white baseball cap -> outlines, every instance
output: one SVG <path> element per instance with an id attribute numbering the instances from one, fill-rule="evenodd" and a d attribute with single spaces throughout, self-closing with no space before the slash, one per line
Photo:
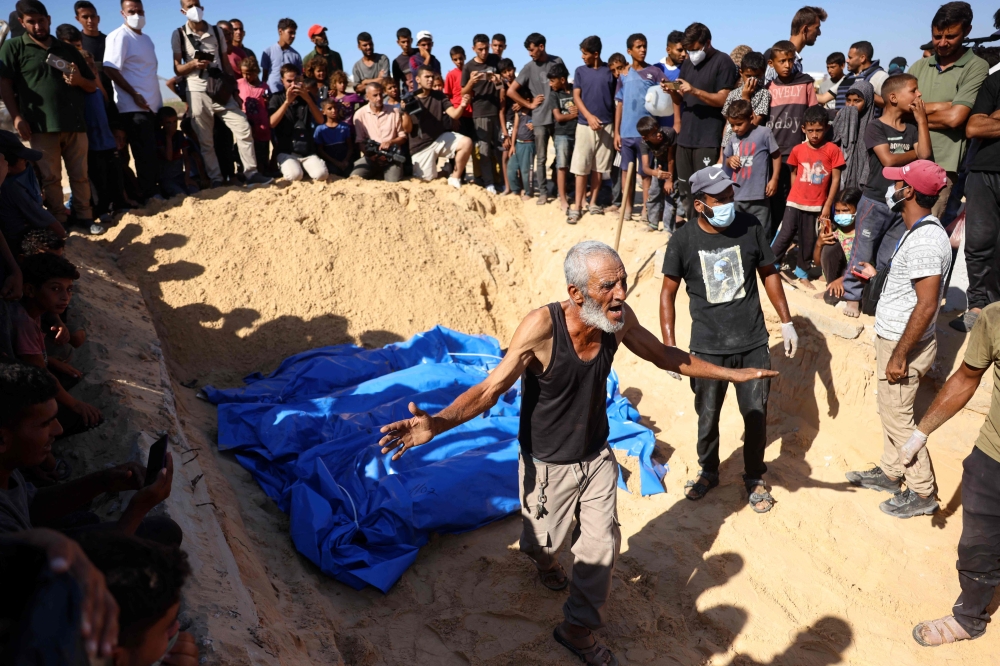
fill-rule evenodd
<path id="1" fill-rule="evenodd" d="M 419 31 L 416 36 L 416 44 L 425 39 L 429 40 L 433 40 L 432 34 L 428 31 Z"/>

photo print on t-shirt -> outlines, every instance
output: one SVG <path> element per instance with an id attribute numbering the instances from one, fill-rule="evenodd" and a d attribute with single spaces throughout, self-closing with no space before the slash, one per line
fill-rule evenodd
<path id="1" fill-rule="evenodd" d="M 809 183 L 817 186 L 822 185 L 825 179 L 829 174 L 822 161 L 817 161 L 811 164 L 809 163 L 802 163 L 798 166 L 801 173 L 799 180 L 802 182 Z"/>
<path id="2" fill-rule="evenodd" d="M 699 252 L 702 268 L 703 277 L 708 302 L 712 304 L 728 303 L 746 296 L 743 280 L 744 273 L 739 245 L 712 252 L 703 250 Z"/>

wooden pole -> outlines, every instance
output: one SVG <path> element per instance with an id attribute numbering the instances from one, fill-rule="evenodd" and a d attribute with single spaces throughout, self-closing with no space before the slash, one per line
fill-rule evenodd
<path id="1" fill-rule="evenodd" d="M 625 179 L 622 188 L 622 200 L 614 245 L 614 251 L 618 251 L 620 240 L 626 209 L 625 196 L 633 197 L 633 183 L 635 172 L 635 163 L 633 160 L 629 165 Z M 629 209 L 633 202 L 629 201 Z"/>

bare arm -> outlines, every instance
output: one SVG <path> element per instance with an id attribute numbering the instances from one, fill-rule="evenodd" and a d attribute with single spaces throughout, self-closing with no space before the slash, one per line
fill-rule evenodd
<path id="1" fill-rule="evenodd" d="M 949 102 L 941 102 L 939 103 L 927 103 L 926 105 L 928 126 L 930 130 L 938 130 L 958 128 L 966 123 L 971 113 L 971 108 L 964 105 L 955 105 Z"/>
<path id="2" fill-rule="evenodd" d="M 668 346 L 676 346 L 675 323 L 676 313 L 675 308 L 676 296 L 681 284 L 680 278 L 665 275 L 661 288 L 659 318 L 663 343 Z"/>
<path id="3" fill-rule="evenodd" d="M 919 157 L 916 149 L 911 150 L 904 153 L 891 153 L 888 144 L 882 144 L 874 147 L 873 149 L 881 164 L 885 167 L 905 166 Z"/>
<path id="4" fill-rule="evenodd" d="M 839 167 L 834 169 L 831 178 L 831 184 L 827 198 L 821 213 L 820 219 L 831 219 L 834 203 L 840 189 L 840 183 L 842 174 L 844 167 Z"/>
<path id="5" fill-rule="evenodd" d="M 509 97 L 526 109 L 534 109 L 533 102 L 526 100 L 520 93 L 520 85 L 517 81 L 513 81 L 509 87 L 507 93 Z"/>
<path id="6" fill-rule="evenodd" d="M 151 109 L 145 99 L 131 86 L 118 69 L 105 65 L 103 70 L 115 84 L 119 88 L 131 96 L 135 102 L 139 107 L 148 111 Z"/>
<path id="7" fill-rule="evenodd" d="M 948 380 L 936 397 L 918 425 L 920 432 L 929 435 L 954 416 L 967 405 L 977 390 L 984 375 L 988 368 L 977 369 L 963 363 Z"/>
<path id="8" fill-rule="evenodd" d="M 908 373 L 908 354 L 920 341 L 930 324 L 939 307 L 939 298 L 942 276 L 935 275 L 913 280 L 913 284 L 917 297 L 917 303 L 908 321 L 901 338 L 897 344 L 890 358 L 886 368 L 886 376 L 890 383 L 900 382 Z"/>
<path id="9" fill-rule="evenodd" d="M 966 127 L 966 134 L 967 138 L 978 138 L 983 139 L 1000 138 L 1000 109 L 987 116 L 986 114 L 976 114 L 971 116 Z"/>
<path id="10" fill-rule="evenodd" d="M 683 91 L 687 94 L 691 94 L 707 105 L 720 108 L 724 105 L 731 89 L 723 89 L 717 92 L 712 93 L 692 87 L 689 90 Z"/>
<path id="11" fill-rule="evenodd" d="M 676 347 L 665 345 L 639 323 L 634 313 L 626 303 L 624 309 L 626 325 L 621 334 L 621 341 L 631 351 L 641 358 L 668 372 L 675 372 L 686 376 L 739 383 L 757 379 L 777 376 L 778 372 L 758 369 L 726 369 L 703 361 Z"/>
<path id="12" fill-rule="evenodd" d="M 403 130 L 407 135 L 411 134 L 414 128 L 414 124 L 410 115 L 405 112 L 401 112 L 401 125 Z"/>
<path id="13" fill-rule="evenodd" d="M 320 109 L 310 93 L 302 95 L 309 108 L 312 116 L 315 123 L 319 124 L 323 124 L 325 120 Z"/>
<path id="14" fill-rule="evenodd" d="M 379 430 L 384 435 L 379 442 L 383 455 L 401 447 L 392 457 L 396 461 L 407 449 L 427 443 L 434 437 L 472 419 L 493 407 L 501 396 L 514 385 L 531 363 L 537 360 L 536 351 L 551 345 L 552 321 L 547 309 L 541 308 L 530 313 L 515 331 L 508 350 L 502 361 L 485 380 L 466 391 L 436 415 L 431 416 L 419 409 L 415 403 L 410 403 L 409 408 L 413 418 L 386 425 Z"/>
<path id="15" fill-rule="evenodd" d="M 758 273 L 764 284 L 765 290 L 772 305 L 775 309 L 780 319 L 783 324 L 791 322 L 791 317 L 781 279 L 777 271 L 773 265 L 767 265 L 758 269 Z"/>

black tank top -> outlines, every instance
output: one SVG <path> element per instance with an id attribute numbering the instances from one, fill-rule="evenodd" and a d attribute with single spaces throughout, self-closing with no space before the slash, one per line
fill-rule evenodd
<path id="1" fill-rule="evenodd" d="M 588 362 L 582 361 L 575 350 L 569 334 L 562 306 L 558 303 L 550 303 L 548 307 L 553 323 L 553 342 L 551 359 L 547 368 L 539 376 L 526 369 L 522 379 L 522 399 L 519 438 L 523 454 L 548 463 L 570 463 L 578 461 L 598 451 L 605 445 L 609 432 L 606 403 L 606 384 L 618 345 L 616 335 L 602 332 L 602 346 L 596 357 Z"/>

